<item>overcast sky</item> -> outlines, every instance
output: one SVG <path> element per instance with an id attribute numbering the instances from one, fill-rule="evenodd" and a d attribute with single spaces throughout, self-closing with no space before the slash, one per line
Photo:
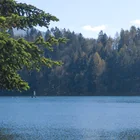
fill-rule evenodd
<path id="1" fill-rule="evenodd" d="M 42 9 L 48 13 L 52 14 L 59 18 L 60 20 L 59 22 L 55 23 L 51 23 L 50 27 L 54 27 L 56 26 L 60 28 L 64 28 L 69 29 L 72 31 L 74 30 L 77 33 L 81 33 L 86 37 L 92 37 L 96 38 L 97 37 L 100 30 L 102 30 L 109 35 L 114 36 L 117 30 L 118 32 L 122 29 L 120 28 L 127 29 L 128 29 L 133 25 L 137 26 L 135 27 L 140 27 L 140 11 L 139 13 L 140 0 L 15 0 L 18 2 L 26 2 L 26 3 L 34 5 L 41 9 Z M 41 30 L 45 31 L 44 27 Z"/>

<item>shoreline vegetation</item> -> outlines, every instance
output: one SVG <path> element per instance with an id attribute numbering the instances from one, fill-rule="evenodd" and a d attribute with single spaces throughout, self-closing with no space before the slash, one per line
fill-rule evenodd
<path id="1" fill-rule="evenodd" d="M 123 92 L 125 93 L 120 92 L 112 93 L 85 93 L 81 94 L 73 92 L 74 93 L 66 93 L 68 94 L 64 93 L 58 93 L 60 94 L 54 93 L 49 93 L 45 94 L 45 93 L 43 94 L 39 93 L 38 92 L 36 96 L 39 97 L 43 96 L 50 97 L 64 97 L 62 96 L 67 97 L 82 97 L 86 96 L 84 97 L 89 96 L 93 97 L 108 96 L 112 97 L 119 96 L 117 97 L 121 96 L 125 96 L 123 97 L 127 96 L 131 96 L 129 97 L 134 96 L 140 96 L 140 92 L 135 93 L 133 92 L 125 92 L 127 93 Z M 31 97 L 33 96 L 33 92 L 18 92 L 14 91 L 16 92 L 7 91 L 4 91 L 0 92 L 0 97 L 6 96 L 7 97 L 11 97 L 9 96 L 14 97 L 25 97 L 23 96 L 27 97 Z"/>
<path id="2" fill-rule="evenodd" d="M 52 52 L 45 50 L 45 56 L 50 58 L 54 60 L 60 60 L 63 62 L 62 66 L 58 66 L 50 68 L 42 67 L 42 71 L 39 72 L 33 71 L 28 72 L 25 68 L 19 74 L 29 83 L 30 89 L 21 93 L 17 92 L 5 92 L 5 95 L 10 95 L 14 96 L 23 95 L 28 95 L 30 96 L 33 92 L 35 90 L 38 96 L 101 96 L 135 96 L 140 95 L 140 76 L 139 72 L 140 66 L 140 29 L 133 26 L 128 30 L 123 30 L 114 38 L 108 37 L 107 34 L 101 31 L 97 39 L 90 38 L 85 38 L 80 34 L 64 29 L 60 29 L 56 27 L 49 29 L 45 32 L 41 32 L 33 28 L 26 31 L 23 37 L 29 41 L 34 41 L 40 34 L 45 40 L 52 33 L 56 38 L 60 38 L 64 37 L 70 40 L 65 44 L 61 44 L 57 46 L 53 44 L 53 50 Z M 18 38 L 18 36 L 13 32 L 13 38 Z M 0 91 L 0 95 L 4 94 Z"/>

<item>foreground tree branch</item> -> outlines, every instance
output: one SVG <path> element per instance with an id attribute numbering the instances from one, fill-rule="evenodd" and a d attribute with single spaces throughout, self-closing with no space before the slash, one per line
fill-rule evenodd
<path id="1" fill-rule="evenodd" d="M 14 28 L 23 30 L 37 26 L 43 26 L 47 28 L 49 27 L 50 21 L 58 21 L 58 19 L 54 16 L 39 9 L 31 5 L 28 5 L 24 3 L 17 3 L 16 1 L 12 0 L 1 0 L 0 3 L 0 89 L 13 90 L 28 90 L 29 88 L 28 83 L 22 79 L 18 73 L 18 72 L 24 68 L 25 68 L 31 71 L 32 70 L 37 70 L 37 71 L 41 70 L 41 67 L 44 66 L 51 68 L 53 66 L 57 65 L 61 65 L 62 63 L 58 61 L 54 61 L 49 58 L 44 57 L 44 49 L 48 49 L 51 51 L 53 51 L 52 45 L 57 45 L 60 43 L 65 43 L 67 39 L 63 38 L 55 39 L 55 37 L 51 36 L 49 37 L 47 41 L 46 41 L 41 37 L 40 37 L 34 42 L 29 42 L 27 41 L 23 38 L 15 39 L 11 38 L 7 31 Z"/>

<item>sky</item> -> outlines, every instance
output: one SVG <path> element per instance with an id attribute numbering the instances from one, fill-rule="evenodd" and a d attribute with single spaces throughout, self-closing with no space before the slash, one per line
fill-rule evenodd
<path id="1" fill-rule="evenodd" d="M 76 33 L 82 33 L 84 37 L 93 38 L 97 38 L 100 31 L 102 30 L 109 36 L 110 36 L 114 37 L 117 31 L 119 33 L 122 28 L 126 30 L 127 29 L 128 29 L 133 25 L 139 28 L 140 24 L 140 14 L 139 10 L 140 0 L 16 0 L 17 2 L 28 3 L 26 4 L 31 4 L 45 11 L 46 12 L 56 16 L 61 21 L 57 22 L 51 23 L 50 28 L 56 26 L 62 29 L 65 28 L 75 32 Z M 47 29 L 43 28 L 37 28 L 44 32 Z"/>

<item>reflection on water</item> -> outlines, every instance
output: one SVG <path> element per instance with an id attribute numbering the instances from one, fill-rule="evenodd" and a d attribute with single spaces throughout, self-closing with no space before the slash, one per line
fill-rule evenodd
<path id="1" fill-rule="evenodd" d="M 10 131 L 9 130 L 7 127 L 6 129 L 0 128 L 0 140 L 12 140 L 21 139 L 21 136 L 20 136 L 15 133 L 13 133 Z"/>
<path id="2" fill-rule="evenodd" d="M 59 140 L 140 140 L 140 97 L 39 97 L 35 99 L 26 97 L 22 97 L 14 98 L 9 97 L 7 98 L 0 98 L 0 140 L 4 139 L 5 140 Z"/>
<path id="3" fill-rule="evenodd" d="M 3 133 L 0 133 L 0 140 L 36 140 L 34 139 L 41 140 L 140 140 L 140 130 L 137 129 L 133 130 L 127 130 L 118 132 L 112 131 L 107 131 L 103 130 L 97 131 L 82 129 L 75 129 L 71 128 L 67 129 L 61 128 L 57 129 L 53 128 L 49 128 L 41 130 L 42 129 L 33 128 L 33 129 L 29 130 L 31 129 L 24 130 L 26 129 L 19 129 L 20 133 L 18 133 L 18 134 L 11 129 L 11 131 L 3 131 Z"/>

